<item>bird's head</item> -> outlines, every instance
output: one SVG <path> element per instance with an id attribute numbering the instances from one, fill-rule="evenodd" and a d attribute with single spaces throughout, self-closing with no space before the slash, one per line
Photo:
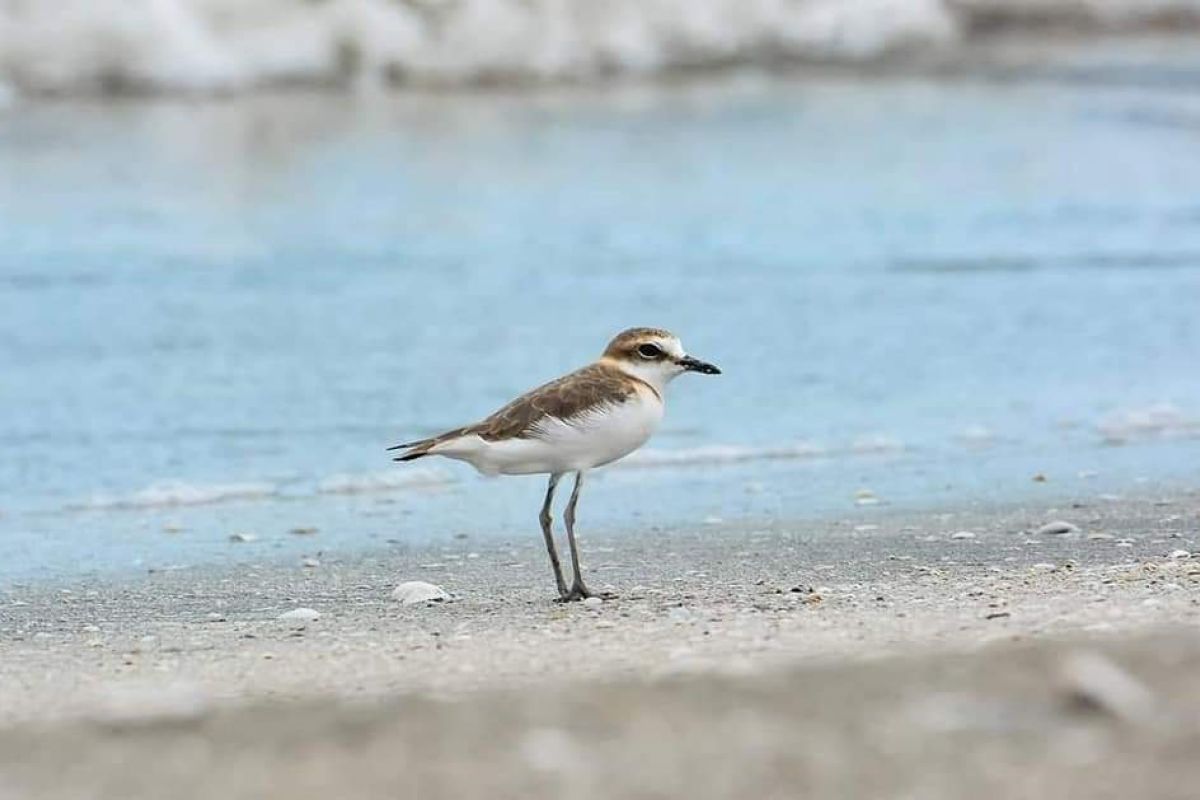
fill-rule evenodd
<path id="1" fill-rule="evenodd" d="M 721 370 L 714 365 L 688 355 L 677 336 L 665 330 L 653 328 L 632 328 L 619 333 L 608 345 L 603 354 L 602 358 L 625 372 L 646 382 L 660 391 L 673 378 L 685 372 L 695 372 L 711 375 L 721 374 Z"/>

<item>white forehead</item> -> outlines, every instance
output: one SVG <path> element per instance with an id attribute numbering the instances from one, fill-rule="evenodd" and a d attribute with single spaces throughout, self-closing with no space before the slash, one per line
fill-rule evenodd
<path id="1" fill-rule="evenodd" d="M 680 340 L 675 335 L 667 335 L 655 337 L 651 340 L 660 347 L 663 351 L 676 358 L 683 357 L 686 353 Z"/>

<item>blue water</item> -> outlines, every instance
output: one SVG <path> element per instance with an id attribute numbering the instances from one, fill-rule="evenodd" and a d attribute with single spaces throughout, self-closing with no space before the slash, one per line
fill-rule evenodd
<path id="1" fill-rule="evenodd" d="M 202 103 L 163 101 L 26 103 L 0 115 L 0 579 L 25 578 L 447 540 L 535 535 L 541 479 L 477 480 L 464 464 L 418 462 L 414 486 L 375 487 L 406 475 L 383 451 L 388 444 L 480 418 L 517 393 L 593 358 L 612 334 L 629 324 L 667 327 L 726 374 L 678 380 L 651 456 L 672 464 L 611 469 L 588 485 L 580 524 L 604 530 L 848 513 L 867 486 L 888 505 L 939 505 L 1168 483 L 1196 485 L 1200 419 L 1200 109 L 1190 82 L 1113 80 L 745 79 L 706 84 L 547 93 L 345 97 L 304 95 Z M 235 531 L 255 532 L 257 542 L 230 544 Z M 289 528 L 312 525 L 317 537 L 291 536 Z"/>

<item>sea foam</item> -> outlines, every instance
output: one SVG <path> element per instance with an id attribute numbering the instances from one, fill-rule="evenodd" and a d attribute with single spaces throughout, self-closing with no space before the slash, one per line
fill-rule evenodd
<path id="1" fill-rule="evenodd" d="M 418 0 L 67 0 L 0 0 L 0 99 L 9 88 L 21 94 L 126 92 L 201 93 L 230 92 L 282 85 L 347 86 L 394 84 L 448 85 L 579 80 L 680 69 L 805 62 L 860 63 L 898 54 L 950 51 L 978 35 L 999 29 L 1062 27 L 1111 31 L 1192 26 L 1200 19 L 1200 0 L 731 0 L 460 0 L 453 2 Z"/>
<path id="2" fill-rule="evenodd" d="M 199 505 L 233 501 L 264 499 L 276 495 L 279 488 L 269 483 L 196 484 L 174 481 L 165 481 L 152 484 L 145 488 L 126 495 L 96 494 L 87 501 L 70 506 L 74 509 L 85 510 L 124 509 L 144 509 Z"/>
<path id="3" fill-rule="evenodd" d="M 1101 419 L 1096 425 L 1096 429 L 1105 442 L 1119 444 L 1131 441 L 1154 439 L 1181 438 L 1200 436 L 1200 418 L 1187 414 L 1173 404 L 1163 402 L 1140 408 L 1125 409 L 1113 412 Z"/>
<path id="4" fill-rule="evenodd" d="M 822 446 L 811 443 L 799 442 L 787 445 L 756 447 L 733 445 L 715 445 L 671 450 L 649 448 L 636 451 L 613 465 L 619 467 L 661 467 L 732 463 L 763 460 L 815 458 L 827 455 L 827 451 Z"/>
<path id="5" fill-rule="evenodd" d="M 159 481 L 139 490 L 124 494 L 96 493 L 86 500 L 65 505 L 66 510 L 142 510 L 270 499 L 283 496 L 296 497 L 319 495 L 350 495 L 436 487 L 455 482 L 454 476 L 442 470 L 427 468 L 358 474 L 338 474 L 314 481 L 288 486 L 286 493 L 276 484 L 268 482 L 251 482 L 202 484 L 179 481 Z"/>
<path id="6" fill-rule="evenodd" d="M 317 492 L 321 494 L 359 494 L 441 486 L 455 482 L 453 476 L 442 470 L 431 468 L 411 468 L 361 474 L 341 474 L 331 476 L 317 483 Z"/>

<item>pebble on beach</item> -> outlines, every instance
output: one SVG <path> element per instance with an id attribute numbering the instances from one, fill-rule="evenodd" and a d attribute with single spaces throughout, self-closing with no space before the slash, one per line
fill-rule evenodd
<path id="1" fill-rule="evenodd" d="M 450 599 L 449 595 L 441 586 L 422 581 L 406 581 L 396 586 L 392 593 L 392 598 L 406 605 L 411 605 L 429 602 L 438 602 Z"/>
<path id="2" fill-rule="evenodd" d="M 1128 722 L 1143 723 L 1151 721 L 1157 710 L 1156 699 L 1149 688 L 1108 658 L 1095 653 L 1085 652 L 1072 655 L 1060 665 L 1060 675 L 1070 704 L 1076 709 L 1107 714 Z"/>
<path id="3" fill-rule="evenodd" d="M 1060 520 L 1056 520 L 1045 524 L 1038 528 L 1035 533 L 1039 535 L 1065 535 L 1078 533 L 1080 529 L 1072 523 Z"/>
<path id="4" fill-rule="evenodd" d="M 950 539 L 955 540 L 968 540 L 976 538 L 976 535 L 973 531 L 962 530 L 953 533 L 950 535 Z"/>
<path id="5" fill-rule="evenodd" d="M 690 609 L 681 606 L 670 609 L 667 615 L 669 621 L 676 625 L 684 625 L 693 621 L 694 615 Z"/>
<path id="6" fill-rule="evenodd" d="M 855 492 L 855 503 L 860 506 L 869 505 L 875 505 L 880 502 L 878 497 L 872 490 L 865 488 L 861 488 Z"/>
<path id="7" fill-rule="evenodd" d="M 1192 555 L 1188 550 L 1178 549 L 1173 551 L 1169 554 L 1169 558 L 1173 560 L 1179 560 L 1191 558 Z"/>
<path id="8" fill-rule="evenodd" d="M 300 607 L 280 614 L 277 618 L 279 621 L 290 622 L 312 622 L 318 620 L 321 615 L 318 611 L 305 607 Z"/>

